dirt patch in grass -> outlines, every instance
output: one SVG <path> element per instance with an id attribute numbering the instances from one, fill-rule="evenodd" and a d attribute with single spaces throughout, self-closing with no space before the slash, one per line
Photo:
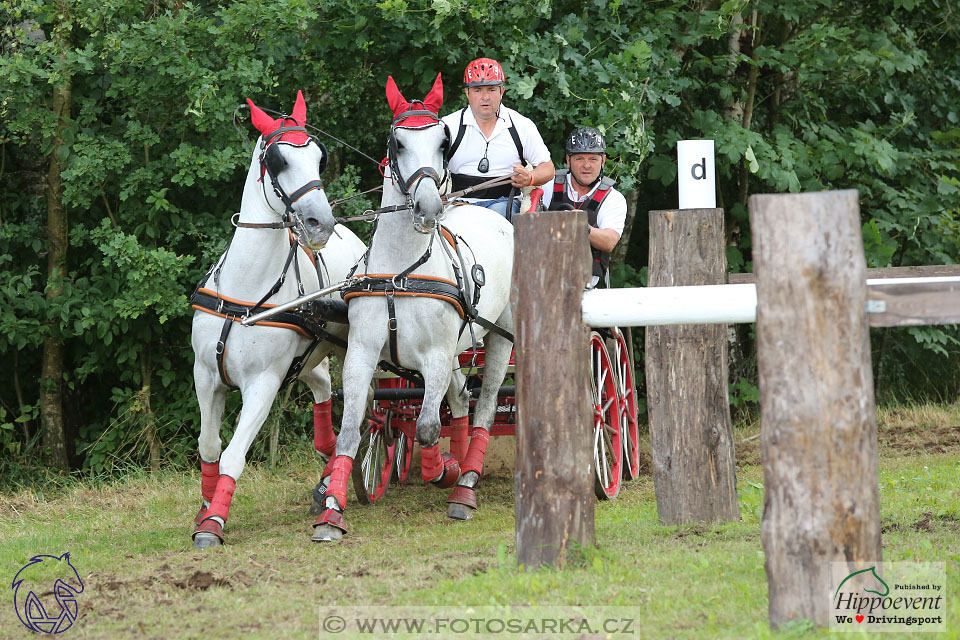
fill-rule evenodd
<path id="1" fill-rule="evenodd" d="M 889 452 L 901 453 L 949 453 L 960 452 L 960 419 L 955 412 L 934 412 L 927 408 L 914 410 L 908 409 L 896 409 L 888 411 L 882 411 L 878 417 L 878 433 L 880 448 Z"/>

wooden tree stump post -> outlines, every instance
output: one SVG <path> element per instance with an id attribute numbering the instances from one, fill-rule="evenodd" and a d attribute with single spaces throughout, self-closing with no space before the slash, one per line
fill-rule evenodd
<path id="1" fill-rule="evenodd" d="M 761 415 L 761 442 L 765 487 L 762 539 L 769 590 L 769 618 L 772 627 L 793 619 L 806 619 L 827 626 L 832 603 L 831 562 L 846 561 L 853 572 L 881 559 L 877 442 L 868 324 L 864 310 L 867 293 L 857 191 L 850 190 L 818 193 L 752 196 L 749 201 L 758 301 L 756 325 Z"/>
<path id="2" fill-rule="evenodd" d="M 515 249 L 512 289 L 514 314 L 517 403 L 517 440 L 515 486 L 517 563 L 522 566 L 563 565 L 568 551 L 575 545 L 593 545 L 594 539 L 593 452 L 587 330 L 582 321 L 581 298 L 591 270 L 586 218 L 582 212 L 542 212 L 519 215 L 514 219 Z"/>
<path id="3" fill-rule="evenodd" d="M 733 438 L 727 390 L 728 378 L 726 325 L 649 326 L 646 331 L 646 377 L 653 474 L 659 519 L 666 524 L 679 524 L 697 521 L 734 521 L 740 519 L 737 498 Z M 649 215 L 650 243 L 648 286 L 682 286 L 723 284 L 726 276 L 725 240 L 722 209 L 691 209 L 687 210 L 651 211 Z"/>

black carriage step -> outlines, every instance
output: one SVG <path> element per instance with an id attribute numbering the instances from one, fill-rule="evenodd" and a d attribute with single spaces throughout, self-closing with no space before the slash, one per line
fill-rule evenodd
<path id="1" fill-rule="evenodd" d="M 376 389 L 374 392 L 374 400 L 384 400 L 386 401 L 395 400 L 422 399 L 424 395 L 424 389 L 419 387 L 410 387 L 406 388 L 388 388 Z M 516 385 L 506 385 L 499 388 L 498 397 L 508 397 L 515 396 Z M 481 390 L 479 386 L 468 390 L 472 398 L 478 398 Z M 343 400 L 343 389 L 334 392 L 333 397 L 338 400 Z"/>

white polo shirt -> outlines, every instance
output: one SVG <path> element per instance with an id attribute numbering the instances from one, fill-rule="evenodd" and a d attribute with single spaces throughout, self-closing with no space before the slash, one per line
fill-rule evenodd
<path id="1" fill-rule="evenodd" d="M 451 172 L 472 176 L 493 178 L 513 174 L 513 165 L 521 163 L 514 141 L 509 131 L 511 120 L 518 134 L 526 161 L 535 166 L 551 160 L 549 152 L 535 124 L 529 119 L 515 111 L 501 104 L 495 128 L 489 139 L 482 132 L 471 109 L 458 110 L 441 118 L 450 131 L 451 143 L 456 139 L 460 126 L 461 111 L 463 112 L 464 135 L 454 155 L 450 159 L 448 167 Z M 485 151 L 490 167 L 486 173 L 482 173 L 478 170 L 479 162 L 484 157 Z M 468 201 L 476 199 L 464 198 Z"/>
<path id="2" fill-rule="evenodd" d="M 622 236 L 626 216 L 627 208 L 625 197 L 613 187 L 604 199 L 597 212 L 597 227 L 601 229 L 612 229 Z M 582 203 L 591 198 L 600 185 L 600 181 L 584 196 L 579 196 L 573 187 L 571 175 L 567 173 L 565 180 L 566 195 L 571 202 Z M 545 210 L 549 210 L 553 195 L 553 182 L 543 186 L 544 190 L 543 202 Z"/>

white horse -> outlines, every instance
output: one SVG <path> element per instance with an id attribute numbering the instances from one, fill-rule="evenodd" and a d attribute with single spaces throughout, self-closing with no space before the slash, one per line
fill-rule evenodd
<path id="1" fill-rule="evenodd" d="M 349 301 L 349 344 L 343 368 L 344 414 L 335 456 L 324 471 L 327 486 L 324 508 L 316 522 L 313 541 L 339 540 L 346 531 L 343 512 L 346 502 L 346 484 L 358 446 L 367 392 L 376 365 L 382 358 L 421 373 L 426 387 L 416 432 L 421 449 L 422 478 L 444 488 L 457 484 L 449 498 L 448 516 L 468 520 L 477 506 L 474 489 L 482 472 L 483 459 L 496 411 L 496 395 L 507 370 L 512 339 L 475 325 L 477 337 L 485 335 L 486 356 L 482 391 L 477 406 L 468 449 L 459 464 L 455 456 L 439 453 L 440 403 L 446 391 L 457 416 L 466 416 L 466 399 L 451 379 L 455 356 L 472 345 L 470 329 L 465 329 L 460 311 L 472 306 L 479 287 L 476 315 L 501 327 L 508 336 L 513 327 L 509 301 L 513 254 L 513 228 L 504 218 L 485 208 L 468 205 L 444 207 L 439 188 L 445 181 L 445 153 L 450 136 L 436 115 L 442 103 L 442 84 L 439 73 L 431 91 L 415 110 L 401 95 L 391 77 L 387 82 L 387 98 L 395 117 L 390 136 L 388 155 L 392 166 L 384 181 L 383 205 L 409 205 L 405 209 L 379 217 L 366 264 L 367 277 L 343 296 Z M 447 298 L 457 279 L 465 280 L 465 299 L 455 304 Z M 441 225 L 457 236 L 462 262 L 441 232 Z"/>
<path id="2" fill-rule="evenodd" d="M 275 120 L 248 100 L 253 124 L 262 134 L 251 160 L 232 242 L 194 295 L 192 342 L 195 355 L 194 380 L 201 413 L 199 442 L 202 476 L 202 504 L 195 520 L 194 546 L 200 548 L 222 544 L 232 496 L 245 464 L 246 455 L 285 379 L 298 374 L 314 394 L 315 448 L 330 456 L 335 442 L 330 416 L 330 381 L 325 358 L 332 349 L 344 353 L 347 325 L 332 323 L 322 328 L 311 317 L 293 312 L 250 327 L 239 324 L 243 317 L 342 280 L 365 251 L 365 246 L 348 228 L 336 225 L 319 176 L 326 162 L 326 148 L 305 132 L 306 106 L 299 91 L 292 116 Z M 227 391 L 232 387 L 241 391 L 242 407 L 234 434 L 223 453 L 219 434 Z M 299 367 L 290 368 L 300 358 Z"/>

